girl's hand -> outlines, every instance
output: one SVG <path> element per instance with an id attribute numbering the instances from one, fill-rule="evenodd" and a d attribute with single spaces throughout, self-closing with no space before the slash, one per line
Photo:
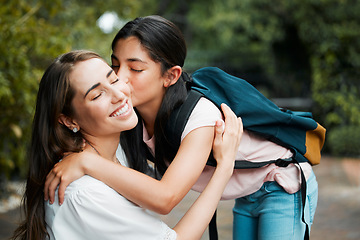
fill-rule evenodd
<path id="1" fill-rule="evenodd" d="M 217 162 L 218 166 L 222 164 L 231 164 L 232 168 L 234 167 L 234 162 L 238 149 L 242 135 L 243 131 L 243 126 L 242 121 L 240 117 L 238 118 L 234 113 L 226 104 L 222 104 L 221 107 L 225 117 L 225 126 L 223 120 L 217 120 L 215 128 L 215 136 L 213 144 L 213 155 Z"/>
<path id="2" fill-rule="evenodd" d="M 56 188 L 59 186 L 58 192 L 59 202 L 60 206 L 63 203 L 64 199 L 65 190 L 68 185 L 72 182 L 80 178 L 85 175 L 85 160 L 94 154 L 88 151 L 84 151 L 77 153 L 73 153 L 63 158 L 60 162 L 55 165 L 46 178 L 44 189 L 44 201 L 49 200 L 51 205 L 54 201 Z"/>

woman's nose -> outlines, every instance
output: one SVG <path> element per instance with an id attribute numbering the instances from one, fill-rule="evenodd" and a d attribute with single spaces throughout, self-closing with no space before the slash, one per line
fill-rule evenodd
<path id="1" fill-rule="evenodd" d="M 121 86 L 120 88 L 113 87 L 112 90 L 112 103 L 116 103 L 123 100 L 125 97 L 124 91 L 123 93 Z"/>

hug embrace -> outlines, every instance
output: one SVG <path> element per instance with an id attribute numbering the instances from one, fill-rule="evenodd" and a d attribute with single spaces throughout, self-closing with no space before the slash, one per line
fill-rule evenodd
<path id="1" fill-rule="evenodd" d="M 183 70 L 186 54 L 186 45 L 181 32 L 173 23 L 159 16 L 149 16 L 128 22 L 116 35 L 112 44 L 111 67 L 93 51 L 73 51 L 58 57 L 46 71 L 40 83 L 33 126 L 32 143 L 29 156 L 29 173 L 24 200 L 25 220 L 15 233 L 15 239 L 200 239 L 211 219 L 220 199 L 235 199 L 233 230 L 233 239 L 304 239 L 311 226 L 317 203 L 317 182 L 309 161 L 279 166 L 274 162 L 257 168 L 233 168 L 239 160 L 255 163 L 273 159 L 294 159 L 298 153 L 291 148 L 271 141 L 242 125 L 242 120 L 224 103 L 220 108 L 203 95 L 197 100 L 180 135 L 179 145 L 174 153 L 169 147 L 167 126 L 172 119 L 171 114 L 185 103 L 188 96 L 188 76 Z M 167 214 L 183 199 L 190 189 L 201 192 L 200 196 L 175 227 L 171 229 L 151 213 Z M 210 155 L 215 159 L 216 164 L 206 165 Z M 302 183 L 306 188 L 305 194 L 300 190 Z M 318 144 L 320 152 L 323 143 L 320 139 Z M 152 160 L 155 165 L 149 165 L 147 160 Z"/>

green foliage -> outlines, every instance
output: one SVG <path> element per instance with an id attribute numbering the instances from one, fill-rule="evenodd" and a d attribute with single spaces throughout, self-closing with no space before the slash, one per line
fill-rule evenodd
<path id="1" fill-rule="evenodd" d="M 59 1 L 54 1 L 51 6 L 44 6 L 39 2 L 35 4 L 30 4 L 25 1 L 20 0 L 12 1 L 7 4 L 1 5 L 0 10 L 1 19 L 0 30 L 2 33 L 0 40 L 1 47 L 0 52 L 0 107 L 1 111 L 0 130 L 0 170 L 9 174 L 11 170 L 18 168 L 21 172 L 24 161 L 27 143 L 28 143 L 30 131 L 30 121 L 32 117 L 38 82 L 41 76 L 43 65 L 49 63 L 47 62 L 59 53 L 71 48 L 66 39 L 66 32 L 59 36 L 52 24 L 44 19 L 46 15 L 51 22 L 55 17 L 54 14 L 55 9 L 59 7 Z"/>
<path id="2" fill-rule="evenodd" d="M 313 31 L 323 33 L 319 36 L 312 36 L 308 40 L 312 45 L 313 54 L 311 61 L 313 72 L 313 78 L 312 87 L 314 100 L 322 107 L 318 109 L 320 115 L 324 116 L 323 122 L 329 127 L 333 127 L 345 125 L 355 125 L 360 126 L 360 86 L 359 82 L 360 70 L 360 43 L 359 39 L 360 35 L 360 17 L 358 13 L 360 10 L 360 2 L 356 1 L 331 1 L 326 7 L 329 12 L 323 14 L 317 25 L 313 27 Z"/>
<path id="3" fill-rule="evenodd" d="M 302 3 L 301 1 L 288 1 L 248 0 L 242 1 L 230 0 L 223 2 L 213 0 L 204 8 L 199 8 L 205 2 L 197 2 L 192 6 L 201 10 L 189 12 L 189 22 L 191 22 L 194 36 L 192 44 L 197 38 L 201 39 L 191 46 L 196 49 L 206 47 L 212 54 L 213 63 L 218 66 L 245 78 L 251 82 L 265 82 L 274 97 L 289 97 L 294 96 L 308 97 L 310 93 L 303 90 L 305 84 L 310 85 L 310 71 L 306 63 L 308 59 L 306 50 L 298 36 L 298 20 L 294 14 Z M 217 53 L 214 59 L 213 51 Z M 302 81 L 298 81 L 301 77 Z"/>
<path id="4" fill-rule="evenodd" d="M 113 36 L 102 33 L 96 24 L 97 19 L 106 11 L 116 9 L 120 17 L 125 19 L 135 17 L 141 8 L 141 1 L 111 0 L 107 1 L 85 0 L 56 0 L 52 1 L 42 0 L 27 1 L 23 0 L 12 0 L 0 5 L 0 46 L 0 103 L 0 176 L 4 174 L 8 177 L 20 174 L 24 176 L 26 169 L 26 154 L 31 132 L 31 123 L 33 115 L 38 84 L 45 69 L 56 56 L 73 49 L 88 49 L 96 51 L 109 60 L 110 52 L 110 43 Z"/>
<path id="5" fill-rule="evenodd" d="M 189 69 L 195 69 L 202 65 L 216 65 L 245 77 L 249 81 L 256 84 L 256 77 L 264 79 L 270 92 L 270 97 L 310 97 L 314 100 L 315 104 L 312 110 L 317 120 L 329 129 L 340 126 L 349 125 L 360 126 L 360 16 L 360 2 L 355 0 L 296 0 L 292 1 L 282 0 L 229 0 L 221 2 L 214 0 L 200 0 L 192 3 L 191 10 L 188 15 L 191 31 L 190 49 L 196 54 L 189 54 Z"/>
<path id="6" fill-rule="evenodd" d="M 328 134 L 328 144 L 331 150 L 332 154 L 339 156 L 341 156 L 360 157 L 360 126 L 356 126 L 352 125 L 348 126 L 338 127 L 331 130 Z"/>

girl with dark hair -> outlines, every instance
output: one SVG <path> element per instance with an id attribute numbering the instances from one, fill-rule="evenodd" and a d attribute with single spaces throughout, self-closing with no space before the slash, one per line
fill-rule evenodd
<path id="1" fill-rule="evenodd" d="M 160 213 L 167 214 L 179 203 L 191 188 L 200 192 L 204 189 L 215 169 L 206 163 L 212 148 L 213 131 L 214 123 L 222 117 L 218 108 L 207 99 L 201 98 L 193 110 L 182 134 L 181 144 L 175 157 L 170 159 L 165 141 L 167 137 L 164 128 L 173 109 L 182 104 L 187 95 L 186 85 L 182 69 L 186 55 L 186 44 L 181 32 L 173 23 L 159 16 L 150 16 L 129 21 L 117 34 L 112 43 L 112 67 L 120 79 L 128 84 L 132 91 L 132 100 L 140 120 L 136 128 L 132 130 L 132 134 L 123 134 L 121 142 L 130 160 L 141 164 L 147 159 L 146 148 L 150 149 L 154 159 L 156 169 L 162 176 L 160 189 L 147 188 L 148 194 L 144 194 L 143 187 L 139 184 L 127 198 L 144 207 Z M 306 205 L 302 207 L 300 185 L 300 171 L 297 165 L 290 164 L 286 167 L 280 167 L 273 164 L 254 169 L 235 169 L 233 174 L 223 194 L 222 199 L 235 199 L 233 234 L 234 239 L 303 239 L 306 231 L 306 225 L 302 220 L 303 208 L 307 226 L 311 226 L 316 209 L 318 189 L 316 178 L 309 163 L 300 163 L 306 179 L 307 190 L 306 197 Z M 245 130 L 235 159 L 259 162 L 274 159 L 288 159 L 294 155 L 290 150 Z M 71 157 L 50 172 L 45 188 L 46 195 L 53 201 L 55 188 L 60 183 L 59 189 L 62 194 L 65 188 L 77 176 L 71 172 L 82 168 L 79 162 L 88 156 L 80 154 Z M 108 174 L 105 170 L 92 168 L 92 173 L 82 171 L 82 174 L 88 174 L 102 181 Z M 121 193 L 121 176 L 115 176 L 105 183 Z M 65 180 L 60 180 L 60 176 L 64 176 Z M 60 202 L 64 198 L 60 193 Z"/>
<path id="2" fill-rule="evenodd" d="M 117 77 L 113 69 L 95 53 L 87 51 L 73 51 L 58 57 L 49 67 L 41 79 L 37 99 L 29 158 L 29 172 L 24 199 L 25 220 L 14 233 L 13 239 L 119 239 L 199 239 L 210 221 L 212 214 L 208 209 L 214 212 L 223 190 L 232 173 L 234 156 L 240 140 L 242 129 L 241 121 L 224 105 L 223 107 L 227 115 L 224 134 L 221 121 L 216 129 L 214 144 L 218 166 L 213 177 L 208 186 L 185 215 L 172 230 L 152 214 L 126 199 L 104 183 L 89 176 L 83 176 L 69 185 L 65 194 L 66 199 L 61 206 L 44 201 L 44 185 L 48 172 L 62 160 L 74 153 L 81 152 L 99 157 L 103 160 L 94 162 L 89 157 L 83 167 L 110 163 L 112 169 L 116 169 L 116 173 L 124 176 L 126 180 L 121 184 L 127 189 L 131 189 L 134 182 L 155 187 L 158 181 L 142 173 L 126 167 L 126 158 L 119 144 L 120 133 L 136 126 L 138 119 L 132 106 L 129 87 Z M 143 164 L 140 168 L 145 172 L 148 168 L 148 164 Z M 82 140 L 86 142 L 85 148 Z"/>

